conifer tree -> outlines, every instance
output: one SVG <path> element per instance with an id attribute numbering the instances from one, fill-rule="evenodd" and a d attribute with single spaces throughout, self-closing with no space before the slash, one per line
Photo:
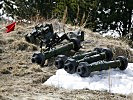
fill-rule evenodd
<path id="1" fill-rule="evenodd" d="M 128 34 L 131 27 L 131 21 L 132 13 L 133 5 L 133 1 L 131 0 L 109 0 L 111 1 L 105 0 L 100 0 L 97 7 L 96 13 L 96 17 L 95 22 L 96 22 L 96 26 L 94 26 L 94 30 L 96 31 L 100 31 L 107 32 L 109 30 L 115 30 L 119 32 L 120 36 L 126 36 Z"/>

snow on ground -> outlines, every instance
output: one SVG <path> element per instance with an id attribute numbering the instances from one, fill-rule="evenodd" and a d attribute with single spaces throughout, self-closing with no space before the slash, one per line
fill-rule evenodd
<path id="1" fill-rule="evenodd" d="M 13 18 L 9 16 L 7 16 L 7 14 L 5 12 L 3 6 L 0 10 L 0 18 L 10 21 L 13 21 Z M 2 2 L 4 1 L 0 1 L 0 4 L 4 3 Z M 13 7 L 16 7 L 14 4 Z M 4 4 L 3 5 L 4 7 Z"/>
<path id="2" fill-rule="evenodd" d="M 63 69 L 61 69 L 57 70 L 56 75 L 51 76 L 44 84 L 47 85 L 52 85 L 57 87 L 61 87 L 67 89 L 82 89 L 87 88 L 93 90 L 105 90 L 109 91 L 113 93 L 128 94 L 133 93 L 133 63 L 129 63 L 127 69 L 123 71 L 121 71 L 118 69 L 114 69 L 106 70 L 99 72 L 95 72 L 91 73 L 90 77 L 83 78 L 76 74 L 69 74 Z"/>
<path id="3" fill-rule="evenodd" d="M 0 11 L 0 17 L 3 13 L 3 8 L 1 8 Z"/>
<path id="4" fill-rule="evenodd" d="M 5 14 L 0 17 L 8 21 L 13 21 L 15 19 L 11 18 L 13 17 L 7 16 L 7 14 Z"/>
<path id="5" fill-rule="evenodd" d="M 118 32 L 114 30 L 109 30 L 108 32 L 103 34 L 102 36 L 104 37 L 108 36 L 112 36 L 114 38 L 119 38 L 120 36 Z"/>
<path id="6" fill-rule="evenodd" d="M 110 36 L 114 38 L 119 38 L 120 37 L 120 33 L 119 35 L 118 31 L 114 30 L 110 30 L 106 32 L 107 33 L 102 34 L 103 37 Z M 131 22 L 133 23 L 133 14 L 132 15 Z M 120 26 L 120 23 L 118 23 L 118 26 Z M 131 26 L 131 28 L 133 28 L 133 24 Z M 103 33 L 101 30 L 99 33 Z M 107 10 L 107 14 L 109 11 L 110 10 Z M 105 10 L 104 12 L 106 12 Z M 131 12 L 133 13 L 133 11 Z M 122 27 L 121 28 L 122 30 Z"/>

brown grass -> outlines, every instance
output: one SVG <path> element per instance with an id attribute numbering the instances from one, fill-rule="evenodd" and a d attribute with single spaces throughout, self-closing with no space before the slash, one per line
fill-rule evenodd
<path id="1" fill-rule="evenodd" d="M 104 38 L 102 37 L 98 34 L 96 34 L 92 32 L 89 30 L 85 29 L 86 34 L 85 38 L 85 42 L 88 42 L 84 44 L 85 49 L 91 49 L 97 47 L 102 47 L 109 48 L 113 51 L 114 55 L 114 59 L 115 58 L 118 56 L 124 56 L 128 58 L 130 62 L 133 62 L 133 56 L 132 58 L 133 53 L 130 49 L 129 45 L 127 44 L 126 40 L 115 39 L 111 38 L 106 38 L 106 37 Z"/>
<path id="2" fill-rule="evenodd" d="M 3 68 L 0 70 L 1 74 L 11 74 L 11 71 L 7 68 Z"/>
<path id="3" fill-rule="evenodd" d="M 30 51 L 34 51 L 38 50 L 37 46 L 34 45 L 27 42 L 23 40 L 16 40 L 18 41 L 14 41 L 10 46 L 11 49 L 14 49 L 24 51 L 22 50 Z"/>
<path id="4" fill-rule="evenodd" d="M 0 45 L 5 45 L 7 43 L 4 39 L 0 39 Z"/>

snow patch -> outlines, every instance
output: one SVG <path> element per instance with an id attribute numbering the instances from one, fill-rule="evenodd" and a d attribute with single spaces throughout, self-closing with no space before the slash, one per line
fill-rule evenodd
<path id="1" fill-rule="evenodd" d="M 11 18 L 13 17 L 7 16 L 7 14 L 5 14 L 0 17 L 8 21 L 13 21 L 15 19 Z"/>
<path id="2" fill-rule="evenodd" d="M 7 15 L 9 14 L 6 14 L 3 7 L 6 5 L 4 5 L 4 1 L 1 1 L 0 4 L 2 4 L 3 2 L 3 6 L 0 10 L 0 19 L 4 19 L 8 21 L 12 21 L 15 20 L 11 17 Z M 16 6 L 14 5 L 12 6 L 16 8 Z"/>
<path id="3" fill-rule="evenodd" d="M 110 36 L 114 38 L 119 38 L 120 36 L 118 32 L 114 30 L 110 30 L 106 33 L 105 33 L 102 35 L 103 37 Z"/>
<path id="4" fill-rule="evenodd" d="M 46 85 L 50 85 L 58 87 L 61 87 L 67 89 L 82 89 L 87 88 L 93 90 L 105 90 L 109 91 L 113 93 L 128 94 L 133 93 L 133 63 L 129 63 L 127 69 L 123 71 L 121 71 L 118 69 L 114 69 L 106 70 L 98 72 L 99 71 L 91 73 L 91 75 L 89 77 L 83 78 L 76 74 L 69 74 L 63 69 L 61 69 L 57 70 L 56 75 L 51 76 L 44 84 Z"/>

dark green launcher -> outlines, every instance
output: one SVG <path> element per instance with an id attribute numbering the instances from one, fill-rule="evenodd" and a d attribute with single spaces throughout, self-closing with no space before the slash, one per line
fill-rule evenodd
<path id="1" fill-rule="evenodd" d="M 78 60 L 83 59 L 86 55 L 87 57 L 101 53 L 103 49 L 101 48 L 95 48 L 93 51 L 80 54 L 77 54 L 71 57 L 73 59 Z M 68 59 L 70 59 L 70 58 L 64 55 L 58 55 L 55 60 L 55 66 L 59 69 L 64 68 L 65 61 Z"/>
<path id="2" fill-rule="evenodd" d="M 40 65 L 41 66 L 43 66 L 45 62 L 46 59 L 51 59 L 49 58 L 54 57 L 60 54 L 64 54 L 64 52 L 68 52 L 72 50 L 77 51 L 79 50 L 81 46 L 80 41 L 81 40 L 75 39 L 71 39 L 71 42 L 59 48 L 57 48 L 53 50 L 47 51 L 45 52 L 43 51 L 39 53 L 34 53 L 32 57 L 32 63 L 36 63 Z"/>
<path id="3" fill-rule="evenodd" d="M 66 71 L 71 74 L 75 73 L 79 63 L 82 62 L 86 62 L 90 64 L 91 63 L 96 62 L 102 60 L 107 60 L 108 61 L 112 59 L 113 55 L 112 51 L 109 49 L 104 49 L 101 51 L 103 52 L 92 56 L 87 56 L 82 59 L 76 61 L 76 60 L 71 58 L 66 61 L 64 67 L 65 71 Z"/>
<path id="4" fill-rule="evenodd" d="M 107 70 L 111 68 L 119 68 L 121 70 L 125 70 L 127 68 L 128 64 L 128 59 L 122 56 L 118 56 L 120 57 L 117 57 L 117 59 L 113 61 L 110 61 L 106 62 L 108 61 L 104 61 L 97 63 L 99 62 L 95 63 L 89 64 L 86 62 L 81 62 L 78 67 L 77 70 L 77 74 L 78 74 L 82 77 L 88 77 L 89 76 L 91 72 L 98 71 Z"/>

